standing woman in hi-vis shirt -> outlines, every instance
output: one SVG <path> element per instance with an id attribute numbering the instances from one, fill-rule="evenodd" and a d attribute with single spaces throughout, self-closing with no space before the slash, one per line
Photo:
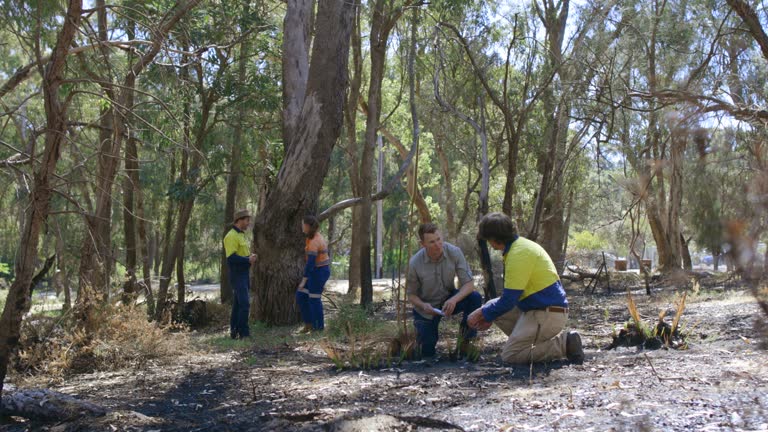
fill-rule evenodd
<path id="1" fill-rule="evenodd" d="M 301 332 L 320 331 L 324 330 L 324 316 L 321 296 L 325 285 L 330 276 L 330 261 L 327 243 L 323 236 L 318 232 L 319 222 L 315 216 L 309 215 L 303 218 L 302 230 L 306 237 L 305 244 L 306 263 L 302 280 L 298 287 L 296 294 L 296 299 L 303 321 L 305 325 Z"/>

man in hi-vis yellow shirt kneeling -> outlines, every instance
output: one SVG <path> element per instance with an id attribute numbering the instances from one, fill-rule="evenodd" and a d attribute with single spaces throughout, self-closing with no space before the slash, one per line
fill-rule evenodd
<path id="1" fill-rule="evenodd" d="M 474 329 L 485 330 L 494 323 L 509 337 L 500 354 L 503 361 L 515 364 L 524 364 L 557 360 L 564 358 L 577 363 L 583 362 L 584 356 L 581 338 L 577 331 L 564 331 L 568 318 L 568 303 L 555 266 L 546 251 L 538 244 L 528 239 L 518 236 L 515 223 L 504 213 L 492 213 L 483 217 L 479 225 L 477 238 L 487 241 L 492 248 L 504 252 L 504 290 L 501 296 L 488 302 L 469 316 L 468 325 Z"/>

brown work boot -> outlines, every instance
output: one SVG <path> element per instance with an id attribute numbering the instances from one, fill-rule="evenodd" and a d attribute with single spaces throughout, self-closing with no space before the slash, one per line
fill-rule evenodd
<path id="1" fill-rule="evenodd" d="M 584 361 L 585 357 L 582 344 L 581 338 L 579 333 L 575 331 L 569 331 L 566 337 L 566 356 L 569 361 L 580 364 Z"/>
<path id="2" fill-rule="evenodd" d="M 306 323 L 299 333 L 304 334 L 312 332 L 313 329 L 311 324 L 307 323 Z"/>

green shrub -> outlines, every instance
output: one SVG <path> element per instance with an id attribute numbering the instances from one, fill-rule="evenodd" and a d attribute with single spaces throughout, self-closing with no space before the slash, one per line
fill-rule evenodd
<path id="1" fill-rule="evenodd" d="M 598 234 L 592 233 L 594 232 L 583 230 L 585 231 L 575 232 L 569 236 L 569 248 L 574 251 L 591 252 L 603 250 L 608 247 L 607 241 Z"/>

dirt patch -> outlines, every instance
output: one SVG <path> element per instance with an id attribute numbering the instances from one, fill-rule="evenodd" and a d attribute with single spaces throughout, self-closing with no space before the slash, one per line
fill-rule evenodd
<path id="1" fill-rule="evenodd" d="M 753 298 L 744 291 L 711 290 L 690 296 L 679 326 L 689 335 L 687 350 L 649 350 L 621 347 L 605 352 L 614 331 L 629 319 L 624 293 L 588 297 L 571 292 L 571 326 L 582 333 L 588 359 L 581 366 L 558 361 L 529 368 L 504 365 L 496 359 L 505 336 L 495 329 L 485 333 L 481 344 L 482 356 L 479 362 L 409 362 L 369 371 L 336 369 L 323 350 L 320 336 L 304 337 L 281 330 L 281 343 L 265 343 L 278 338 L 268 328 L 254 346 L 236 351 L 210 352 L 188 357 L 180 356 L 176 365 L 149 366 L 141 370 L 75 376 L 54 389 L 99 403 L 112 410 L 112 417 L 57 425 L 22 423 L 2 425 L 8 430 L 86 430 L 185 431 L 204 430 L 373 431 L 432 430 L 633 430 L 768 430 L 768 354 L 759 347 L 755 319 L 760 316 Z M 641 292 L 633 294 L 643 318 L 652 321 L 661 309 L 673 309 L 673 292 L 656 292 L 649 298 Z M 459 323 L 449 320 L 441 328 L 447 335 L 440 344 L 445 359 Z M 193 338 L 210 337 L 196 333 Z"/>

